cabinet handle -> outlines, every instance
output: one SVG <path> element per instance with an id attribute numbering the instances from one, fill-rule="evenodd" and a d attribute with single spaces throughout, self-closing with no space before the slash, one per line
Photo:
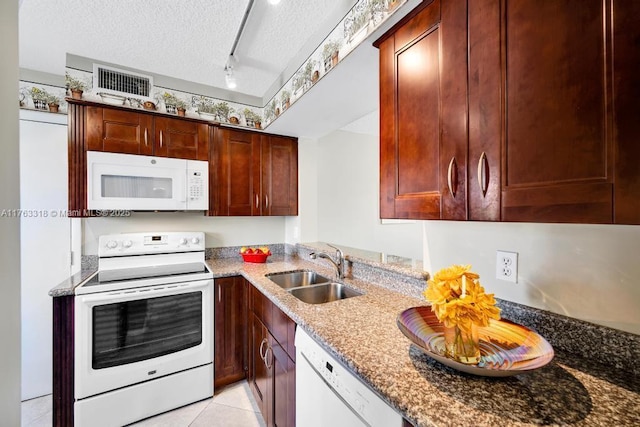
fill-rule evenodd
<path id="1" fill-rule="evenodd" d="M 271 364 L 269 361 L 269 357 L 268 359 L 267 355 L 270 350 L 271 354 L 271 358 L 272 360 L 273 358 L 273 350 L 271 346 L 269 346 L 266 350 L 264 359 L 267 369 L 271 369 L 273 365 L 273 361 L 271 360 Z"/>
<path id="2" fill-rule="evenodd" d="M 145 128 L 144 135 L 144 141 L 146 147 L 148 144 L 148 130 L 149 129 Z"/>
<path id="3" fill-rule="evenodd" d="M 221 300 L 221 287 L 222 286 L 218 285 L 218 301 L 220 304 Z"/>
<path id="4" fill-rule="evenodd" d="M 457 165 L 455 161 L 455 157 L 452 157 L 449 164 L 448 168 L 447 177 L 448 188 L 451 195 L 454 199 L 456 194 L 457 188 Z"/>
<path id="5" fill-rule="evenodd" d="M 483 152 L 479 159 L 477 172 L 478 176 L 478 185 L 483 197 L 485 196 L 488 188 L 488 172 L 487 174 L 488 164 L 487 157 L 485 152 Z"/>
<path id="6" fill-rule="evenodd" d="M 269 200 L 268 195 L 269 194 L 265 195 L 265 208 L 268 209 L 269 205 Z"/>
<path id="7" fill-rule="evenodd" d="M 257 192 L 255 195 L 255 208 L 258 209 L 259 207 L 259 198 Z"/>
<path id="8" fill-rule="evenodd" d="M 163 145 L 163 132 L 161 129 L 160 134 L 160 147 L 164 146 Z"/>
<path id="9" fill-rule="evenodd" d="M 266 355 L 266 351 L 264 355 L 263 354 L 263 347 L 265 343 L 266 345 L 268 341 L 267 338 L 263 338 L 259 349 L 259 353 L 261 358 L 265 363 L 266 365 L 266 359 L 265 361 Z"/>

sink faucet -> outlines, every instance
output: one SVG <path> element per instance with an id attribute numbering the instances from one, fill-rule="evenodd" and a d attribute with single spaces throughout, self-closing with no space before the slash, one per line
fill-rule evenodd
<path id="1" fill-rule="evenodd" d="M 324 258 L 331 262 L 334 267 L 335 267 L 336 271 L 336 277 L 339 279 L 344 279 L 344 271 L 345 259 L 342 251 L 338 248 L 332 245 L 328 244 L 326 245 L 336 250 L 336 261 L 333 260 L 331 256 L 326 254 L 322 252 L 317 253 L 313 251 L 310 255 L 310 259 Z"/>

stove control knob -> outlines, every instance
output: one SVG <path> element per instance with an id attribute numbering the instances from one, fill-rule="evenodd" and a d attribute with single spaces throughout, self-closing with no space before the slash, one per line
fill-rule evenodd
<path id="1" fill-rule="evenodd" d="M 132 246 L 132 242 L 131 240 L 127 240 L 123 242 L 123 247 L 128 248 L 130 248 Z"/>
<path id="2" fill-rule="evenodd" d="M 200 242 L 199 238 L 195 237 L 194 236 L 191 240 L 192 243 L 194 244 L 198 244 Z"/>
<path id="3" fill-rule="evenodd" d="M 111 240 L 107 242 L 106 246 L 110 249 L 115 249 L 118 245 L 117 241 Z"/>
<path id="4" fill-rule="evenodd" d="M 181 238 L 179 242 L 180 245 L 186 245 L 188 241 L 186 238 Z"/>

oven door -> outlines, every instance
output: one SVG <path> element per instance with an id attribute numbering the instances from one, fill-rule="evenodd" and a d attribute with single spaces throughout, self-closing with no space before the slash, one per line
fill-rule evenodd
<path id="1" fill-rule="evenodd" d="M 122 387 L 150 380 L 188 369 L 212 363 L 213 359 L 213 279 L 147 287 L 75 296 L 75 398 L 80 399 Z"/>
<path id="2" fill-rule="evenodd" d="M 87 151 L 87 207 L 91 210 L 187 210 L 186 180 L 187 176 L 187 160 L 178 159 L 102 152 Z"/>

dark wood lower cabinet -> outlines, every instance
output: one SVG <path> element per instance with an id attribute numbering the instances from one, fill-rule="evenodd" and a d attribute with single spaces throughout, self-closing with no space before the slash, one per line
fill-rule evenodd
<path id="1" fill-rule="evenodd" d="M 249 314 L 251 333 L 249 339 L 249 353 L 250 365 L 248 381 L 258 406 L 266 421 L 267 421 L 267 402 L 270 401 L 268 382 L 268 370 L 263 356 L 268 342 L 268 332 L 266 328 L 258 319 L 254 314 Z"/>
<path id="2" fill-rule="evenodd" d="M 53 343 L 53 362 L 52 419 L 54 427 L 66 427 L 74 425 L 74 300 L 74 296 L 53 297 L 53 329 L 52 333 Z"/>
<path id="3" fill-rule="evenodd" d="M 239 276 L 216 279 L 214 285 L 214 316 L 215 320 L 214 333 L 214 387 L 216 388 L 236 382 L 246 377 L 247 363 L 246 345 L 247 335 L 247 316 L 246 289 L 245 280 Z"/>
<path id="4" fill-rule="evenodd" d="M 293 337 L 295 330 L 295 323 L 257 290 L 249 284 L 250 302 L 250 319 L 249 356 L 250 360 L 249 379 L 250 387 L 265 420 L 267 426 L 288 427 L 295 427 L 295 354 L 289 353 L 293 347 Z"/>

